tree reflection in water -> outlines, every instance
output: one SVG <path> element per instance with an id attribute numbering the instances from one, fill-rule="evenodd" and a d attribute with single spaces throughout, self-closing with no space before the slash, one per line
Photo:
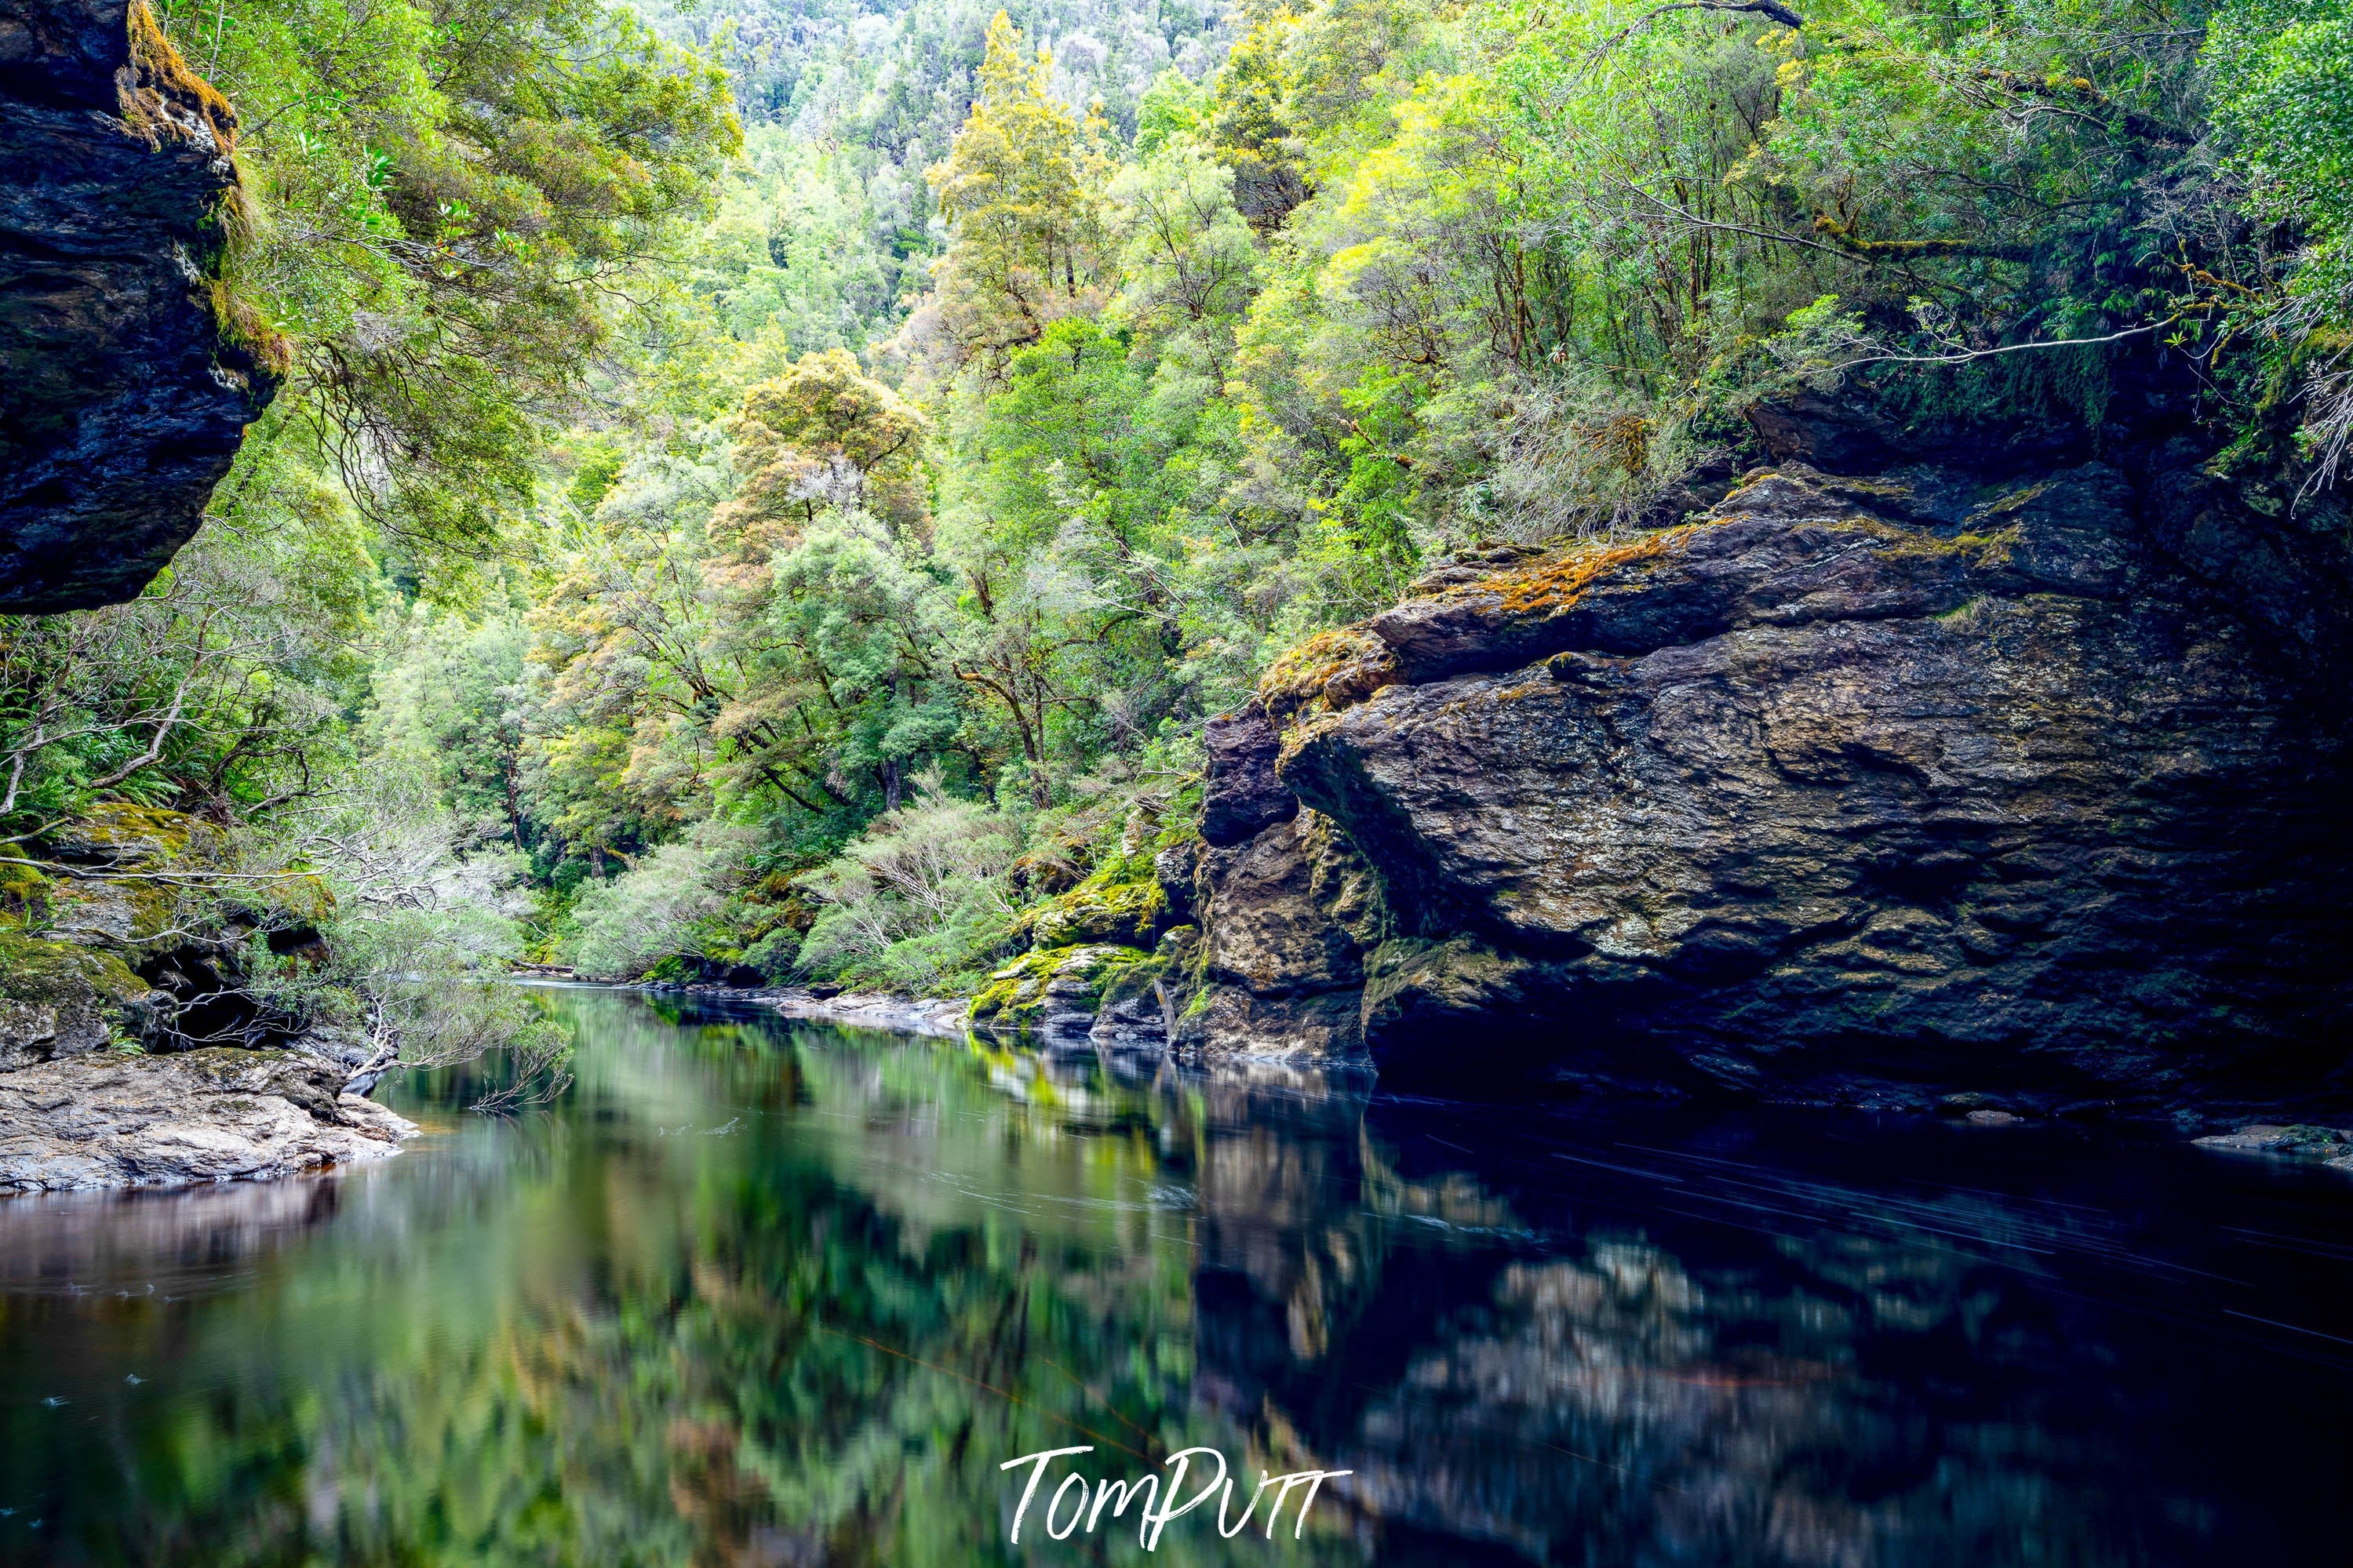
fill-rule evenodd
<path id="1" fill-rule="evenodd" d="M 1949 1563 L 2180 1562 L 2323 1542 L 2344 1458 L 2346 1258 L 2292 1239 L 2343 1233 L 2346 1194 L 2316 1179 L 2073 1135 L 1975 1137 L 1936 1126 L 1619 1106 L 1578 1113 L 1386 1101 L 1359 1079 L 1267 1068 L 1217 1076 L 838 1032 L 575 990 L 548 996 L 578 1030 L 577 1083 L 554 1111 L 494 1123 L 454 1110 L 474 1089 L 447 1078 L 405 1089 L 436 1136 L 393 1163 L 338 1178 L 168 1194 L 0 1204 L 1 1555 L 57 1563 L 951 1563 L 1144 1560 L 1133 1529 L 1006 1545 L 1015 1490 L 998 1463 L 1034 1449 L 1092 1442 L 1091 1475 L 1134 1476 L 1179 1447 L 1215 1445 L 1244 1469 L 1353 1468 L 1325 1488 L 1304 1536 L 1219 1538 L 1204 1513 L 1170 1525 L 1155 1561 Z"/>

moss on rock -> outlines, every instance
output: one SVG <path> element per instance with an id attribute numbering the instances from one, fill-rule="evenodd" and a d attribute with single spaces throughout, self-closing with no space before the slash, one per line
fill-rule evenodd
<path id="1" fill-rule="evenodd" d="M 69 942 L 44 940 L 0 930 L 0 996 L 23 1001 L 58 1001 L 89 992 L 110 1003 L 125 1005 L 148 994 L 148 987 L 115 955 Z"/>
<path id="2" fill-rule="evenodd" d="M 115 955 L 72 943 L 43 940 L 0 929 L 0 1072 L 105 1047 L 124 1023 L 128 1009 L 151 994 L 146 985 Z"/>
<path id="3" fill-rule="evenodd" d="M 207 850 L 217 836 L 216 829 L 185 814 L 124 802 L 108 801 L 89 805 L 76 820 L 48 834 L 59 852 L 70 858 L 105 860 L 117 865 L 140 866 L 179 859 L 193 850 Z"/>
<path id="4" fill-rule="evenodd" d="M 1151 999 L 1153 1006 L 1157 1009 L 1157 986 L 1165 984 L 1173 994 L 1182 987 L 1188 990 L 1195 982 L 1200 950 L 1198 928 L 1186 925 L 1173 928 L 1163 934 L 1152 952 L 1137 963 L 1119 968 L 1107 979 L 1099 1000 L 1104 1011 L 1124 1003 Z"/>
<path id="5" fill-rule="evenodd" d="M 0 860 L 0 925 L 22 929 L 37 929 L 47 918 L 54 884 L 49 878 L 32 866 L 19 860 Z"/>
<path id="6" fill-rule="evenodd" d="M 1106 989 L 1124 971 L 1146 961 L 1146 954 L 1130 947 L 1096 943 L 1032 951 L 995 971 L 971 1004 L 971 1022 L 1002 1032 L 1036 1030 L 1061 1018 L 1092 1017 L 1100 1008 Z"/>
<path id="7" fill-rule="evenodd" d="M 1044 951 L 1104 942 L 1141 949 L 1150 948 L 1170 914 L 1170 901 L 1148 858 L 1140 857 L 1142 877 L 1131 876 L 1134 868 L 1124 859 L 1106 866 L 1077 886 L 1025 912 L 1019 924 L 1028 931 L 1034 947 Z"/>
<path id="8" fill-rule="evenodd" d="M 1363 626 L 1349 626 L 1320 633 L 1274 659 L 1259 683 L 1258 694 L 1271 721 L 1280 729 L 1303 710 L 1313 709 L 1335 710 L 1350 706 L 1400 678 L 1388 646 Z"/>

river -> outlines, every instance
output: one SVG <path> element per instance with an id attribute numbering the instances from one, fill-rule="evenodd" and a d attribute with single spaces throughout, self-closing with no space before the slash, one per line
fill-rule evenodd
<path id="1" fill-rule="evenodd" d="M 2158 1133 L 1955 1126 L 1910 1119 L 1633 1103 L 1490 1107 L 1386 1097 L 1366 1079 L 1265 1069 L 1220 1078 L 787 1023 L 739 1007 L 555 987 L 537 994 L 576 1037 L 575 1083 L 555 1105 L 501 1120 L 465 1112 L 483 1080 L 462 1070 L 389 1085 L 381 1096 L 428 1130 L 397 1159 L 313 1179 L 171 1193 L 0 1201 L 0 1562 L 70 1564 L 937 1564 L 1076 1562 L 1889 1565 L 2344 1561 L 2353 1435 L 2353 1181 L 2193 1150 Z M 1333 1470 L 1310 1505 L 1220 1534 L 1213 1505 L 1169 1520 L 1148 1553 L 1135 1508 L 1048 1536 L 1048 1495 L 1068 1474 L 1138 1479 L 1185 1448 L 1216 1449 L 1241 1476 L 1236 1515 L 1261 1473 Z M 1013 1542 L 1023 1454 L 1085 1445 L 1092 1453 L 1052 1462 Z"/>

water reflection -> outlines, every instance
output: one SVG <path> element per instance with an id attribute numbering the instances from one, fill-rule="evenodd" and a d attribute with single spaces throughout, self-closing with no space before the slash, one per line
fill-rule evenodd
<path id="1" fill-rule="evenodd" d="M 1148 1065 L 860 1036 L 579 991 L 549 994 L 580 1037 L 576 1084 L 554 1111 L 493 1123 L 456 1111 L 472 1087 L 448 1077 L 396 1091 L 433 1135 L 396 1161 L 338 1177 L 178 1194 L 16 1200 L 0 1215 L 0 1557 L 53 1563 L 943 1563 L 1145 1558 L 1133 1531 L 1007 1545 L 1013 1493 L 998 1462 L 1038 1448 L 1094 1443 L 1098 1474 L 1136 1474 L 1176 1447 L 1213 1444 L 1248 1469 L 1338 1468 L 1303 1536 L 1219 1538 L 1199 1516 L 1171 1524 L 1154 1558 L 1177 1561 L 2137 1564 L 2329 1546 L 2348 1447 L 2337 1414 L 2353 1384 L 2346 1188 L 2153 1143 L 1619 1106 L 1572 1113 L 1397 1102 L 1361 1079 L 1269 1069 L 1206 1079 Z"/>

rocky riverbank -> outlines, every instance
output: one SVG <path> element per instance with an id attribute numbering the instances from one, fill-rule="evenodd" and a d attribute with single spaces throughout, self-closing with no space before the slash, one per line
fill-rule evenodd
<path id="1" fill-rule="evenodd" d="M 969 1029 L 969 1001 L 960 998 L 913 998 L 877 993 L 842 992 L 825 996 L 801 987 L 753 994 L 786 1017 L 885 1030 L 935 1037 L 962 1038 Z"/>
<path id="2" fill-rule="evenodd" d="M 256 994 L 249 967 L 256 937 L 295 963 L 323 954 L 318 930 L 304 922 L 323 914 L 324 888 L 300 875 L 269 883 L 269 908 L 224 909 L 218 921 L 192 930 L 160 886 L 201 870 L 214 848 L 206 824 L 174 813 L 110 802 L 54 827 L 35 846 L 46 872 L 20 855 L 0 869 L 0 1192 L 187 1184 L 269 1176 L 393 1153 L 415 1127 L 364 1099 L 390 1054 L 353 1030 L 279 1013 Z"/>
<path id="3" fill-rule="evenodd" d="M 1794 1101 L 1917 1109 L 1988 1093 L 2017 1115 L 2275 1110 L 2353 1097 L 2353 910 L 2338 891 L 2353 859 L 2346 672 L 2353 668 L 2353 556 L 2327 519 L 2293 526 L 2266 511 L 2262 488 L 2218 478 L 2178 387 L 2127 380 L 2101 430 L 1912 427 L 1873 405 L 1810 396 L 1757 416 L 1762 462 L 1675 525 L 1551 550 L 1504 546 L 1441 564 L 1406 602 L 1280 659 L 1244 707 L 1211 723 L 1199 841 L 1067 894 L 976 1003 L 976 1020 L 1044 1033 L 1168 1041 L 1189 1056 L 1373 1061 L 1396 1078 L 1449 1086 L 1482 1077 L 1648 1092 L 1732 1091 Z"/>
<path id="4" fill-rule="evenodd" d="M 184 1184 L 269 1177 L 387 1156 L 418 1131 L 414 1124 L 357 1094 L 343 1093 L 344 1071 L 299 1051 L 216 1048 L 152 1057 L 111 1050 L 0 1074 L 0 1192 Z"/>

